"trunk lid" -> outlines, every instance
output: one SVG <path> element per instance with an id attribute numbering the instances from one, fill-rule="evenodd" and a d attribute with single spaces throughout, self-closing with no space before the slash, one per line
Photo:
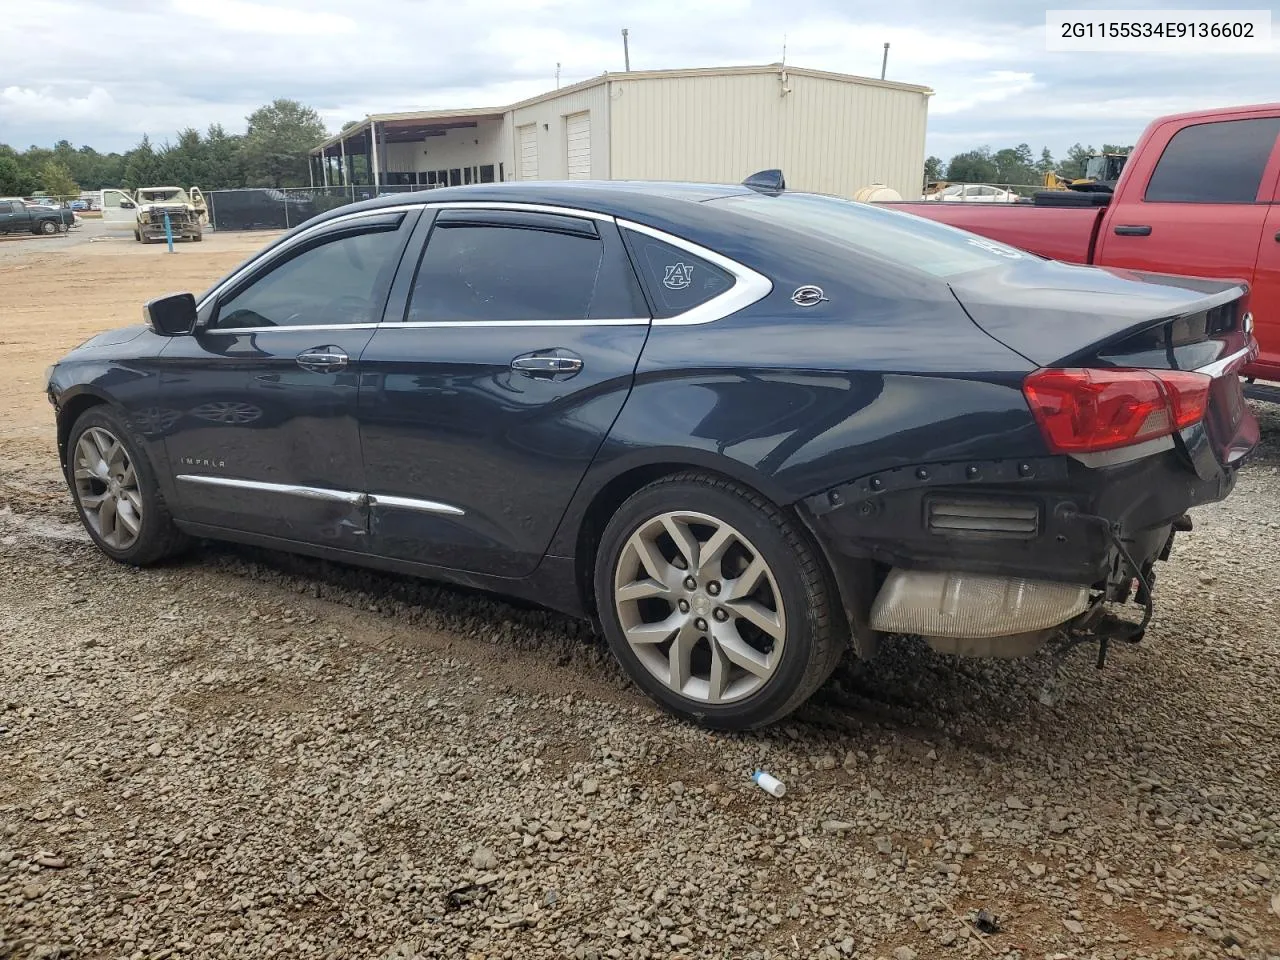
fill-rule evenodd
<path id="1" fill-rule="evenodd" d="M 1247 327 L 1247 286 L 1243 283 L 1074 266 L 1048 261 L 1023 261 L 950 279 L 951 290 L 976 325 L 1040 367 L 1126 368 L 1195 371 L 1213 378 L 1203 425 L 1218 460 L 1225 464 L 1240 460 L 1257 444 L 1257 425 L 1243 400 L 1239 369 L 1256 355 L 1257 345 Z"/>
<path id="2" fill-rule="evenodd" d="M 1082 362 L 1117 343 L 1146 330 L 1204 314 L 1208 327 L 1199 338 L 1189 331 L 1177 339 L 1203 341 L 1229 335 L 1235 326 L 1237 349 L 1243 342 L 1241 303 L 1247 292 L 1246 284 L 1079 266 L 1030 259 L 949 279 L 951 289 L 972 320 L 988 334 L 1040 366 L 1092 365 Z M 1203 346 L 1171 369 L 1191 369 L 1217 359 L 1224 342 Z"/>

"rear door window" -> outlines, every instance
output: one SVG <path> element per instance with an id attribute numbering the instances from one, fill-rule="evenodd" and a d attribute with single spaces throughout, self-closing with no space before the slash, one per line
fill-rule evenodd
<path id="1" fill-rule="evenodd" d="M 433 227 L 414 282 L 407 319 L 411 322 L 482 322 L 578 321 L 592 319 L 634 319 L 645 313 L 633 278 L 618 277 L 619 250 L 611 257 L 593 221 L 564 216 L 503 211 L 488 212 L 442 211 Z"/>
<path id="2" fill-rule="evenodd" d="M 1263 174 L 1280 133 L 1280 118 L 1263 118 L 1199 124 L 1182 129 L 1172 138 L 1162 154 L 1148 184 L 1144 199 L 1150 202 L 1210 203 L 1252 203 L 1256 201 Z"/>
<path id="3" fill-rule="evenodd" d="M 726 292 L 734 286 L 735 279 L 732 274 L 684 250 L 645 234 L 633 231 L 625 231 L 632 255 L 653 304 L 653 315 L 658 318 L 669 318 L 688 311 Z"/>

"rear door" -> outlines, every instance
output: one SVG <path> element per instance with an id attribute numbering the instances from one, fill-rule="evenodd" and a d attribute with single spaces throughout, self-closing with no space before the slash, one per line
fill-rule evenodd
<path id="1" fill-rule="evenodd" d="M 1280 118 L 1268 117 L 1217 121 L 1178 128 L 1173 122 L 1158 130 L 1123 176 L 1117 201 L 1109 211 L 1099 238 L 1096 261 L 1099 265 L 1140 269 L 1154 272 L 1236 280 L 1252 283 L 1262 234 L 1276 180 L 1276 147 Z"/>
<path id="2" fill-rule="evenodd" d="M 471 203 L 438 211 L 415 273 L 391 297 L 392 308 L 403 296 L 404 318 L 381 326 L 364 352 L 359 402 L 360 434 L 371 513 L 371 549 L 378 554 L 444 567 L 512 577 L 528 574 L 538 565 L 570 500 L 627 397 L 648 329 L 648 312 L 613 219 L 571 211 L 554 213 Z"/>
<path id="3" fill-rule="evenodd" d="M 361 551 L 367 542 L 363 476 L 356 411 L 361 355 L 384 311 L 386 297 L 419 211 L 373 211 L 327 223 L 251 266 L 201 307 L 202 328 L 193 336 L 173 338 L 161 355 L 160 395 L 165 407 L 167 460 L 177 476 L 178 515 L 186 520 L 295 541 Z"/>

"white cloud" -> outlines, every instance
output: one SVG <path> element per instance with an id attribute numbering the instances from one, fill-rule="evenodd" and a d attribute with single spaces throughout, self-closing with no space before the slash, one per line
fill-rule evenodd
<path id="1" fill-rule="evenodd" d="M 107 149 L 126 149 L 145 131 L 160 142 L 184 127 L 218 123 L 242 131 L 246 114 L 274 97 L 291 97 L 317 108 L 332 128 L 372 112 L 505 104 L 549 90 L 559 61 L 564 85 L 623 66 L 620 28 L 629 27 L 634 70 L 770 62 L 780 60 L 785 35 L 788 63 L 878 77 L 884 41 L 890 43 L 888 78 L 931 87 L 929 151 L 943 155 L 982 144 L 1047 143 L 1059 154 L 1071 143 L 1133 138 L 1154 115 L 1188 109 L 1270 99 L 1280 82 L 1280 58 L 1242 55 L 1175 58 L 1046 53 L 1042 10 L 1019 0 L 956 0 L 943 13 L 925 0 L 721 0 L 648 0 L 640 5 L 617 0 L 488 0 L 482 5 L 434 0 L 386 0 L 362 6 L 347 0 L 9 0 L 3 3 L 6 37 L 45 36 L 49 23 L 88 25 L 59 32 L 51 42 L 7 44 L 0 65 L 0 139 L 21 145 L 66 139 Z"/>
<path id="2" fill-rule="evenodd" d="M 326 35 L 341 36 L 356 30 L 357 22 L 347 16 L 306 8 L 295 8 L 236 0 L 171 0 L 176 13 L 210 21 L 219 27 L 230 31 L 300 37 Z"/>
<path id="3" fill-rule="evenodd" d="M 994 71 L 986 76 L 972 78 L 962 91 L 941 91 L 930 105 L 930 113 L 934 116 L 963 113 L 981 106 L 990 105 L 1013 99 L 1040 88 L 1042 84 L 1037 83 L 1032 72 Z"/>
<path id="4" fill-rule="evenodd" d="M 110 113 L 115 105 L 112 95 L 101 86 L 94 86 L 83 96 L 60 94 L 48 87 L 36 89 L 14 85 L 0 90 L 0 119 L 6 123 L 17 124 L 40 122 L 78 122 Z"/>

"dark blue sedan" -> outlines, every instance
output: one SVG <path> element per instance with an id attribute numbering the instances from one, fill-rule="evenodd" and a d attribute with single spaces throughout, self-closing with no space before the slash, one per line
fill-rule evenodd
<path id="1" fill-rule="evenodd" d="M 529 183 L 476 186 L 386 197 L 338 209 L 295 228 L 203 294 L 161 297 L 146 305 L 147 324 L 100 335 L 65 356 L 49 374 L 62 464 L 85 527 L 109 558 L 144 566 L 174 555 L 192 536 L 239 541 L 431 577 L 529 599 L 595 621 L 635 682 L 672 712 L 721 728 L 769 724 L 799 707 L 849 651 L 867 657 L 884 636 L 918 635 L 948 654 L 1016 656 L 1054 640 L 1137 641 L 1151 618 L 1154 562 L 1166 558 L 1191 506 L 1225 498 L 1258 433 L 1235 374 L 1256 350 L 1243 286 L 1066 266 L 900 212 L 786 190 L 766 176 L 747 186 L 640 183 Z"/>

